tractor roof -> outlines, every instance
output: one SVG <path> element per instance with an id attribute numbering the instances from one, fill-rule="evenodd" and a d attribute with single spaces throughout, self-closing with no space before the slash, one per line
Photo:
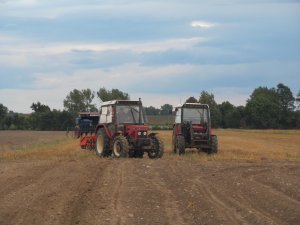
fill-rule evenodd
<path id="1" fill-rule="evenodd" d="M 140 101 L 123 100 L 122 100 L 114 100 L 110 101 L 102 102 L 101 107 L 103 106 L 112 105 L 139 105 Z"/>
<path id="2" fill-rule="evenodd" d="M 176 107 L 177 108 L 205 108 L 209 109 L 209 105 L 208 104 L 194 103 L 183 103 L 185 104 L 181 104 Z"/>

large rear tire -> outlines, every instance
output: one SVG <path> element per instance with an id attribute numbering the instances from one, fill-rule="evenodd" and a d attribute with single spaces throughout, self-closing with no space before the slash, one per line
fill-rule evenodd
<path id="1" fill-rule="evenodd" d="M 185 154 L 185 139 L 183 135 L 177 135 L 176 138 L 176 152 L 180 153 L 179 154 L 179 155 L 184 154 Z"/>
<path id="2" fill-rule="evenodd" d="M 209 152 L 210 154 L 213 153 L 217 153 L 218 151 L 218 140 L 216 135 L 212 135 L 211 138 L 211 147 Z"/>
<path id="3" fill-rule="evenodd" d="M 152 159 L 157 158 L 161 158 L 163 156 L 164 152 L 164 145 L 162 140 L 158 137 L 154 135 L 152 136 L 151 137 L 151 150 L 148 151 L 148 157 Z"/>
<path id="4" fill-rule="evenodd" d="M 112 149 L 113 155 L 116 158 L 124 158 L 128 156 L 129 148 L 128 142 L 126 138 L 124 136 L 120 135 L 114 138 Z"/>
<path id="5" fill-rule="evenodd" d="M 177 154 L 176 141 L 176 136 L 174 133 L 172 136 L 172 150 L 174 154 Z"/>
<path id="6" fill-rule="evenodd" d="M 109 140 L 103 128 L 101 128 L 97 131 L 96 140 L 96 153 L 99 157 L 103 157 L 111 155 L 110 154 L 110 149 Z"/>

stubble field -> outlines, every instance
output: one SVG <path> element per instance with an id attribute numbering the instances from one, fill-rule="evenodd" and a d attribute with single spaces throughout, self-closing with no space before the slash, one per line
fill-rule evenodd
<path id="1" fill-rule="evenodd" d="M 215 130 L 219 140 L 219 154 L 210 155 L 191 149 L 183 156 L 174 155 L 171 151 L 171 131 L 158 131 L 165 144 L 165 153 L 162 159 L 150 160 L 145 154 L 143 159 L 126 159 L 98 158 L 94 152 L 80 149 L 77 140 L 66 136 L 65 132 L 0 131 L 0 224 L 300 224 L 300 131 L 284 130 Z"/>

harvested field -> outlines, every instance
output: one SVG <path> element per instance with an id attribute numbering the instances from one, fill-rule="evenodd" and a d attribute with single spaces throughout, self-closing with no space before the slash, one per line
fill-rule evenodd
<path id="1" fill-rule="evenodd" d="M 0 131 L 0 151 L 3 150 L 10 150 L 27 149 L 29 150 L 36 147 L 41 147 L 41 146 L 46 144 L 58 142 L 64 140 L 66 137 L 66 132 L 64 131 L 54 131 L 56 132 L 50 131 Z"/>
<path id="2" fill-rule="evenodd" d="M 66 138 L 64 132 L 57 136 L 50 132 L 50 138 L 43 136 L 25 144 L 34 148 L 15 148 L 13 144 L 0 151 L 0 224 L 190 224 L 299 224 L 300 218 L 300 131 L 258 130 L 215 130 L 219 138 L 220 152 L 215 155 L 210 155 L 191 149 L 183 157 L 171 153 L 171 131 L 159 131 L 160 135 L 165 142 L 166 152 L 162 159 L 151 160 L 145 155 L 143 159 L 127 159 L 97 158 L 94 151 L 80 150 L 77 139 Z M 18 131 L 11 134 L 12 138 L 21 142 L 18 135 L 24 136 L 29 135 Z M 0 147 L 9 140 L 0 134 Z"/>

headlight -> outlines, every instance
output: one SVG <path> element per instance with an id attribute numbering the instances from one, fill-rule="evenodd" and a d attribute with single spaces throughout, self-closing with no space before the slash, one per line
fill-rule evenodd
<path id="1" fill-rule="evenodd" d="M 143 135 L 146 136 L 147 134 L 146 130 L 145 132 L 144 130 Z"/>
<path id="2" fill-rule="evenodd" d="M 138 135 L 140 136 L 141 135 L 141 131 L 138 131 Z"/>

